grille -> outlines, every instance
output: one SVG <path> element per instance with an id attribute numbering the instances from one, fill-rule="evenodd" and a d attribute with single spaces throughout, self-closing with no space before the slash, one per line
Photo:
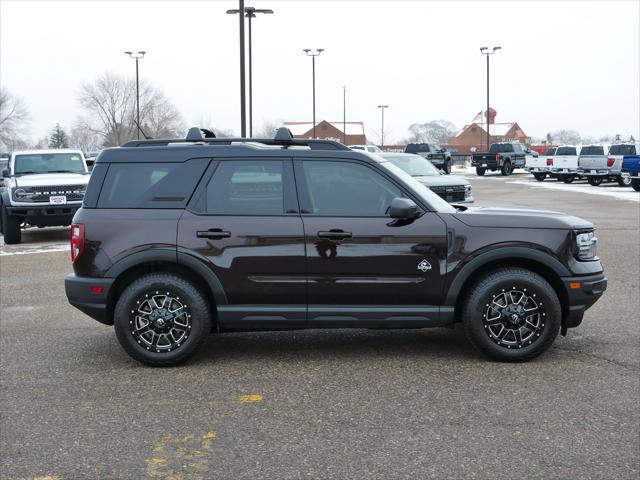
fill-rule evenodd
<path id="1" fill-rule="evenodd" d="M 83 191 L 85 187 L 84 185 L 56 185 L 52 186 L 39 186 L 31 187 L 31 191 L 37 194 L 29 201 L 38 202 L 49 202 L 49 197 L 52 196 L 66 195 L 67 201 L 70 202 L 83 200 L 84 195 Z"/>
<path id="2" fill-rule="evenodd" d="M 465 197 L 465 185 L 455 185 L 453 186 L 439 186 L 429 187 L 432 191 L 448 202 L 464 201 Z"/>

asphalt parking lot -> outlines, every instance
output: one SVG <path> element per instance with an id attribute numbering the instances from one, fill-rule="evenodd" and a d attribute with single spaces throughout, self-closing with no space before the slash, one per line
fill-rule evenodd
<path id="1" fill-rule="evenodd" d="M 120 347 L 111 328 L 99 324 L 68 305 L 62 278 L 71 270 L 65 229 L 30 231 L 19 246 L 0 246 L 0 412 L 0 479 L 210 479 L 266 479 L 527 478 L 636 479 L 640 473 L 640 297 L 640 205 L 637 192 L 610 184 L 601 186 L 598 194 L 585 193 L 585 183 L 553 186 L 550 179 L 538 185 L 529 175 L 517 174 L 510 177 L 468 175 L 478 204 L 507 204 L 564 211 L 595 222 L 600 251 L 610 284 L 605 295 L 586 315 L 583 324 L 559 339 L 545 355 L 526 364 L 501 364 L 481 358 L 467 342 L 461 329 L 317 331 L 234 334 L 209 338 L 202 352 L 185 366 L 169 369 L 146 368 L 128 357 Z"/>

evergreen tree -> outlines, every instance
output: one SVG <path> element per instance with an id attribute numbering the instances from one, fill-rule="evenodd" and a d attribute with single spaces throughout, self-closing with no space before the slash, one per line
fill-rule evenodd
<path id="1" fill-rule="evenodd" d="M 67 135 L 59 124 L 56 124 L 50 135 L 48 145 L 49 143 L 49 148 L 53 148 L 57 149 L 64 148 L 69 148 L 69 140 Z"/>

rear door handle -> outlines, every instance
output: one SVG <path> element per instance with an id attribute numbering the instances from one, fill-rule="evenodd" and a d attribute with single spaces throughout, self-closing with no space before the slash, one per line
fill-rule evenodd
<path id="1" fill-rule="evenodd" d="M 346 232 L 340 229 L 333 229 L 329 231 L 318 231 L 316 235 L 320 238 L 324 238 L 336 240 L 340 240 L 353 237 L 351 232 Z"/>
<path id="2" fill-rule="evenodd" d="M 227 231 L 223 231 L 222 229 L 218 228 L 213 228 L 206 231 L 197 231 L 195 235 L 199 238 L 220 239 L 224 238 L 228 238 L 231 236 L 231 232 Z"/>

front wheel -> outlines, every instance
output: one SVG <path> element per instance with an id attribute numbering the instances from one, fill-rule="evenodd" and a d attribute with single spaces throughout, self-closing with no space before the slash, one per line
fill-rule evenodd
<path id="1" fill-rule="evenodd" d="M 598 176 L 589 176 L 588 179 L 588 183 L 592 186 L 598 186 L 602 183 L 603 179 L 602 177 Z"/>
<path id="2" fill-rule="evenodd" d="M 501 169 L 501 174 L 504 176 L 509 176 L 512 172 L 513 171 L 512 166 L 510 161 L 506 161 L 503 165 Z"/>
<path id="3" fill-rule="evenodd" d="M 544 181 L 547 175 L 546 173 L 534 173 L 533 175 L 536 180 L 540 182 Z"/>
<path id="4" fill-rule="evenodd" d="M 142 276 L 127 286 L 118 298 L 114 312 L 114 325 L 117 337 L 124 350 L 135 359 L 150 366 L 173 366 L 184 362 L 198 350 L 211 330 L 210 313 L 207 302 L 202 294 L 192 283 L 177 275 L 165 273 L 155 273 Z"/>
<path id="5" fill-rule="evenodd" d="M 552 287 L 543 277 L 531 271 L 520 268 L 502 268 L 487 275 L 472 287 L 463 305 L 462 320 L 466 334 L 470 342 L 481 352 L 488 356 L 501 361 L 518 362 L 530 360 L 547 350 L 553 343 L 560 329 L 562 312 L 559 299 Z"/>
<path id="6" fill-rule="evenodd" d="M 17 244 L 21 242 L 21 223 L 18 218 L 12 216 L 8 214 L 6 207 L 3 205 L 1 209 L 0 216 L 1 214 L 2 231 L 4 236 L 4 244 Z"/>
<path id="7" fill-rule="evenodd" d="M 632 188 L 636 191 L 640 191 L 640 179 L 632 179 L 631 184 Z"/>
<path id="8" fill-rule="evenodd" d="M 626 187 L 631 185 L 631 177 L 627 176 L 622 176 L 622 175 L 617 177 L 617 181 L 620 186 Z"/>
<path id="9" fill-rule="evenodd" d="M 445 160 L 444 167 L 443 165 L 443 170 L 445 174 L 450 174 L 451 172 L 451 160 Z"/>
<path id="10" fill-rule="evenodd" d="M 476 172 L 478 176 L 484 176 L 486 171 L 486 168 L 476 167 Z"/>

